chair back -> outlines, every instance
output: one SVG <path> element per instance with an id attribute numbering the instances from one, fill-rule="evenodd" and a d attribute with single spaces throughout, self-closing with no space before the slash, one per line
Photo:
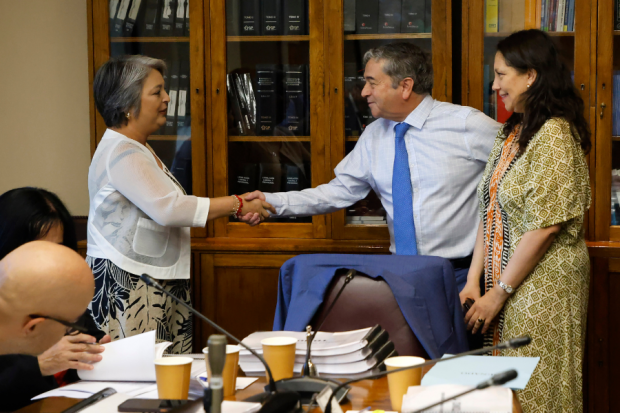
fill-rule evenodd
<path id="1" fill-rule="evenodd" d="M 416 356 L 428 359 L 428 355 L 406 321 L 396 301 L 388 284 L 381 278 L 374 279 L 358 272 L 345 288 L 327 318 L 325 320 L 325 314 L 345 281 L 346 269 L 340 269 L 336 274 L 327 290 L 322 304 L 313 318 L 311 324 L 313 329 L 318 328 L 323 320 L 322 331 L 336 332 L 353 330 L 371 327 L 378 324 L 389 333 L 389 338 L 394 344 L 399 356 Z"/>

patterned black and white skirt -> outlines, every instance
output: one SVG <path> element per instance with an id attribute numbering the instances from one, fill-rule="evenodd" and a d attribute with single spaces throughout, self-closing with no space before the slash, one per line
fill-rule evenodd
<path id="1" fill-rule="evenodd" d="M 137 275 L 126 272 L 107 259 L 95 258 L 87 256 L 86 260 L 93 272 L 95 279 L 95 295 L 89 306 L 89 310 L 98 328 L 115 340 L 154 330 L 156 330 L 157 342 L 168 341 L 173 343 L 167 350 L 170 354 L 190 353 L 192 348 L 192 319 L 189 311 L 160 292 L 142 282 Z M 167 290 L 185 302 L 190 306 L 190 279 L 184 280 L 160 280 L 159 283 Z"/>

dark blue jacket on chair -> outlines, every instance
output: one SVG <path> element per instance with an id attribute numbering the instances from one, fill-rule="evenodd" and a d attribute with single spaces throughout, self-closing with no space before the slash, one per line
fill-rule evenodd
<path id="1" fill-rule="evenodd" d="M 278 298 L 273 330 L 303 331 L 319 308 L 329 285 L 337 270 L 343 268 L 352 268 L 373 278 L 380 277 L 387 282 L 408 324 L 431 358 L 437 358 L 446 353 L 454 354 L 468 350 L 466 331 L 453 269 L 449 261 L 443 258 L 426 256 L 370 255 L 328 254 L 298 255 L 287 261 L 281 268 L 279 277 Z"/>

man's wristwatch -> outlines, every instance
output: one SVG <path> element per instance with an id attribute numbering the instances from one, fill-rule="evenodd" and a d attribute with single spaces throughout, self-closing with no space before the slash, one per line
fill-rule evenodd
<path id="1" fill-rule="evenodd" d="M 514 290 L 511 286 L 504 283 L 500 280 L 498 280 L 498 284 L 506 293 L 511 294 L 512 294 Z"/>

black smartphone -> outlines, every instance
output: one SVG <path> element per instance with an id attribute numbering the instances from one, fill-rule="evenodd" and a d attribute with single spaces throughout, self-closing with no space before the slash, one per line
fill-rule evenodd
<path id="1" fill-rule="evenodd" d="M 167 412 L 173 409 L 184 405 L 190 402 L 189 400 L 175 400 L 153 399 L 129 399 L 118 406 L 118 412 L 145 412 L 152 413 Z"/>

